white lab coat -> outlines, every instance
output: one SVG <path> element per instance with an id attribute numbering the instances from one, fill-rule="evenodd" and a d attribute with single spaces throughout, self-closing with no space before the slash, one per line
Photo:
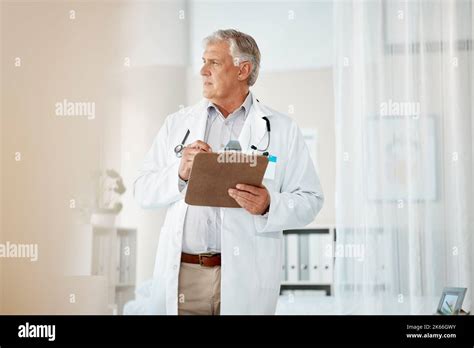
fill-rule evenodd
<path id="1" fill-rule="evenodd" d="M 253 96 L 253 103 L 242 129 L 239 139 L 243 151 L 250 152 L 250 146 L 255 145 L 260 149 L 267 145 L 266 121 L 261 118 L 267 116 L 271 124 L 270 154 L 277 157 L 274 179 L 264 179 L 263 183 L 269 191 L 271 202 L 267 217 L 252 215 L 242 208 L 222 208 L 221 257 L 221 314 L 274 314 L 280 289 L 282 258 L 282 230 L 300 228 L 312 222 L 323 205 L 323 195 L 317 173 L 300 130 L 292 118 L 265 107 Z M 145 158 L 142 170 L 134 183 L 134 196 L 142 208 L 168 207 L 165 220 L 160 232 L 154 272 L 150 314 L 177 314 L 178 292 L 178 280 L 184 221 L 188 205 L 184 202 L 185 190 L 180 192 L 178 186 L 178 171 L 180 159 L 175 156 L 174 147 L 180 144 L 188 128 L 191 132 L 185 144 L 204 139 L 207 117 L 207 99 L 199 103 L 170 115 L 166 119 Z"/>

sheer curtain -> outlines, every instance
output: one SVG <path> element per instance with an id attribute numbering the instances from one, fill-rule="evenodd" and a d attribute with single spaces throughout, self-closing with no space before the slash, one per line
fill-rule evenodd
<path id="1" fill-rule="evenodd" d="M 471 1 L 438 1 L 337 1 L 334 6 L 335 52 L 336 150 L 337 154 L 336 201 L 337 240 L 335 249 L 336 265 L 335 293 L 342 313 L 428 313 L 434 313 L 442 290 L 446 286 L 469 288 L 463 307 L 469 310 L 472 295 L 474 262 L 472 257 L 474 219 L 473 158 L 474 119 L 473 114 L 474 87 L 473 32 L 474 6 Z"/>

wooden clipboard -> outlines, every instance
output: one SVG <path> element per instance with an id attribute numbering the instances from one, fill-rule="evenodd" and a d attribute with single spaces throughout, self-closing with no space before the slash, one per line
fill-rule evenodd
<path id="1" fill-rule="evenodd" d="M 189 180 L 185 197 L 185 202 L 190 205 L 205 206 L 240 208 L 236 201 L 228 194 L 228 188 L 235 188 L 237 184 L 247 184 L 260 187 L 268 164 L 268 157 L 259 155 L 247 155 L 236 151 L 234 158 L 232 158 L 232 153 L 200 153 L 195 156 Z M 232 161 L 236 159 L 239 161 Z"/>

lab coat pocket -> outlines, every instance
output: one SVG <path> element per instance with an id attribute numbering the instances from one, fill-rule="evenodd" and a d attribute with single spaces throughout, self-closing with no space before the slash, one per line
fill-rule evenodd
<path id="1" fill-rule="evenodd" d="M 281 266 L 282 244 L 282 232 L 267 232 L 265 233 L 257 233 L 256 238 L 256 266 L 259 282 L 259 287 L 264 288 L 270 288 L 274 289 L 280 287 Z"/>

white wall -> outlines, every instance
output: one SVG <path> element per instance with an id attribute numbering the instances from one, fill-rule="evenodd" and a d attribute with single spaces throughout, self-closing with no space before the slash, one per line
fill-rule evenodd
<path id="1" fill-rule="evenodd" d="M 272 71 L 305 70 L 331 66 L 333 58 L 332 49 L 332 3 L 328 1 L 224 1 L 195 0 L 190 2 L 189 8 L 190 14 L 190 61 L 196 74 L 201 63 L 202 51 L 202 39 L 217 29 L 223 29 L 234 28 L 252 35 L 257 42 L 262 53 L 261 71 Z"/>
<path id="2" fill-rule="evenodd" d="M 122 199 L 124 207 L 118 218 L 121 226 L 134 227 L 138 228 L 137 241 L 137 284 L 152 277 L 160 228 L 163 222 L 165 211 L 164 209 L 146 211 L 139 208 L 133 198 L 133 182 L 141 165 L 145 155 L 151 146 L 153 140 L 167 115 L 179 109 L 179 105 L 184 105 L 186 101 L 186 68 L 188 44 L 188 27 L 186 1 L 142 2 L 130 3 L 122 17 L 122 51 L 130 58 L 131 66 L 125 67 L 116 73 L 116 79 L 120 86 L 118 98 L 120 105 L 120 127 L 110 140 L 120 139 L 117 150 L 121 161 L 120 171 L 127 189 Z"/>

